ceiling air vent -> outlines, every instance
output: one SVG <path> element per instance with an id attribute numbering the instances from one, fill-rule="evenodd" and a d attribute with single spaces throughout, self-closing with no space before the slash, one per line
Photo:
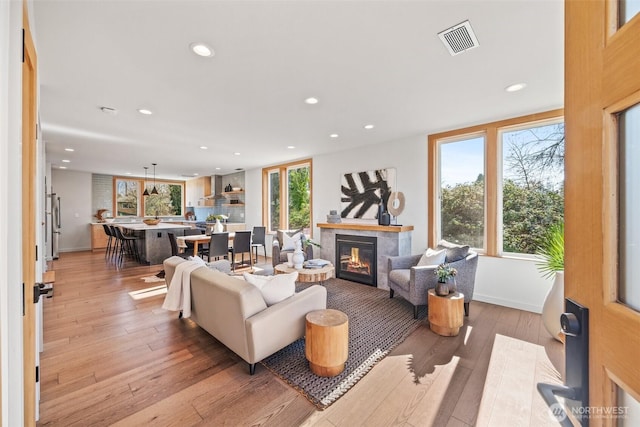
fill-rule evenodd
<path id="1" fill-rule="evenodd" d="M 468 20 L 440 32 L 438 35 L 451 55 L 454 56 L 459 54 L 465 51 L 479 46 L 478 41 Z"/>

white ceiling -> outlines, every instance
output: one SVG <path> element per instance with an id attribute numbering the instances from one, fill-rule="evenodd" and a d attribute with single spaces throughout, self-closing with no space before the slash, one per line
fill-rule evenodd
<path id="1" fill-rule="evenodd" d="M 97 173 L 145 175 L 143 167 L 157 162 L 157 178 L 182 178 L 186 175 L 228 174 L 238 168 L 249 169 L 325 153 L 391 141 L 563 106 L 563 0 L 305 1 L 205 1 L 35 0 L 34 34 L 37 47 L 41 91 L 40 118 L 48 159 L 55 169 L 68 159 L 67 169 Z M 481 46 L 454 57 L 450 56 L 436 33 L 469 19 Z M 209 58 L 196 57 L 188 47 L 199 40 L 213 46 L 216 56 Z M 526 90 L 507 94 L 503 88 L 516 82 L 527 82 Z M 321 101 L 316 105 L 306 105 L 303 100 L 313 95 Z M 116 116 L 101 112 L 101 105 L 117 109 Z M 148 108 L 155 113 L 149 117 L 137 113 L 138 108 Z M 368 123 L 376 125 L 372 131 L 362 129 Z"/>

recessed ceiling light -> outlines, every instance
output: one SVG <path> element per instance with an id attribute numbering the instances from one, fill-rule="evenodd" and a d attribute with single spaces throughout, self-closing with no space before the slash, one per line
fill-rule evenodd
<path id="1" fill-rule="evenodd" d="M 63 159 L 62 162 L 65 163 L 70 163 L 71 161 L 67 159 Z"/>
<path id="2" fill-rule="evenodd" d="M 373 129 L 374 127 L 374 125 L 372 124 L 366 124 L 368 125 L 364 125 L 363 128 L 367 130 Z"/>
<path id="3" fill-rule="evenodd" d="M 72 148 L 65 148 L 65 151 L 69 152 L 73 152 L 76 151 Z"/>
<path id="4" fill-rule="evenodd" d="M 505 91 L 510 92 L 514 92 L 519 91 L 525 88 L 528 85 L 525 83 L 516 83 L 518 84 L 513 84 L 505 88 Z"/>
<path id="5" fill-rule="evenodd" d="M 130 175 L 133 173 L 129 172 L 126 172 L 125 175 Z"/>
<path id="6" fill-rule="evenodd" d="M 215 54 L 214 53 L 213 49 L 204 43 L 191 43 L 190 46 L 191 50 L 196 54 L 202 57 L 211 57 Z"/>
<path id="7" fill-rule="evenodd" d="M 216 167 L 215 170 L 220 170 L 221 168 L 220 167 Z"/>
<path id="8" fill-rule="evenodd" d="M 320 101 L 316 98 L 314 97 L 310 97 L 306 99 L 305 100 L 304 102 L 311 105 L 317 104 Z"/>
<path id="9" fill-rule="evenodd" d="M 153 113 L 153 112 L 147 109 L 139 109 L 137 110 L 140 114 L 147 115 L 152 115 Z"/>
<path id="10" fill-rule="evenodd" d="M 338 138 L 339 136 L 338 134 L 334 133 L 329 135 L 331 139 L 332 138 Z"/>
<path id="11" fill-rule="evenodd" d="M 199 176 L 199 174 L 197 173 L 193 173 L 194 178 L 195 176 Z"/>
<path id="12" fill-rule="evenodd" d="M 239 152 L 235 152 L 234 155 L 238 156 L 242 153 Z"/>
<path id="13" fill-rule="evenodd" d="M 290 145 L 286 147 L 289 149 L 294 149 L 297 147 Z"/>
<path id="14" fill-rule="evenodd" d="M 59 169 L 67 169 L 67 167 L 65 166 L 59 166 Z"/>
<path id="15" fill-rule="evenodd" d="M 200 146 L 200 149 L 205 150 L 209 149 L 208 148 L 207 146 Z"/>

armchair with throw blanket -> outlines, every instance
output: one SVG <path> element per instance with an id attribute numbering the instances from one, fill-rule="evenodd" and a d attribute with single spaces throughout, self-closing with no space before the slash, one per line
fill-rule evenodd
<path id="1" fill-rule="evenodd" d="M 452 244 L 442 239 L 435 250 L 430 249 L 424 254 L 393 257 L 388 257 L 388 285 L 390 289 L 390 298 L 394 297 L 395 292 L 414 305 L 414 318 L 417 318 L 418 307 L 427 304 L 427 290 L 435 288 L 438 279 L 434 271 L 439 264 L 447 263 L 457 270 L 456 280 L 457 290 L 464 294 L 464 306 L 465 316 L 469 315 L 469 303 L 473 296 L 478 259 L 478 253 L 469 251 L 469 247 Z"/>
<path id="2" fill-rule="evenodd" d="M 313 259 L 313 249 L 311 245 L 305 245 L 306 238 L 301 228 L 300 230 L 278 230 L 276 237 L 274 237 L 272 244 L 272 263 L 274 267 L 279 264 L 288 262 L 287 255 L 289 253 L 293 253 L 296 246 L 296 242 L 300 241 L 304 254 L 306 260 Z"/>

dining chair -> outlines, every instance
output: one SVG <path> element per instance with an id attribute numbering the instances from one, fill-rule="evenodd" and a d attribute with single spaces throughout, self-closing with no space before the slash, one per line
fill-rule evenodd
<path id="1" fill-rule="evenodd" d="M 228 258 L 229 248 L 229 232 L 224 232 L 222 233 L 212 233 L 210 236 L 210 241 L 207 249 L 202 254 L 207 256 L 210 263 L 213 259 L 217 260 L 221 257 Z"/>
<path id="2" fill-rule="evenodd" d="M 251 242 L 251 246 L 255 251 L 255 259 L 254 263 L 258 263 L 258 250 L 261 245 L 263 247 L 265 259 L 266 259 L 266 242 L 265 244 L 266 236 L 266 226 L 254 226 L 253 229 Z"/>
<path id="3" fill-rule="evenodd" d="M 181 253 L 179 250 L 176 237 L 174 233 L 170 232 L 167 233 L 171 246 L 171 250 L 172 256 L 178 256 L 185 259 L 188 259 L 190 253 L 192 253 L 193 252 L 188 252 L 186 251 Z"/>
<path id="4" fill-rule="evenodd" d="M 106 224 L 102 224 L 103 226 L 104 231 L 108 238 L 107 243 L 107 247 L 105 253 L 105 259 L 108 259 L 111 255 L 114 238 L 111 231 L 110 226 Z"/>
<path id="5" fill-rule="evenodd" d="M 253 266 L 251 250 L 251 231 L 236 231 L 234 237 L 232 246 L 228 250 L 231 254 L 232 270 L 236 271 L 235 270 L 236 263 L 235 262 L 235 258 L 236 254 L 241 254 L 242 258 L 241 264 L 244 265 L 244 253 L 249 253 L 249 258 L 250 266 Z"/>

